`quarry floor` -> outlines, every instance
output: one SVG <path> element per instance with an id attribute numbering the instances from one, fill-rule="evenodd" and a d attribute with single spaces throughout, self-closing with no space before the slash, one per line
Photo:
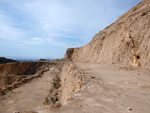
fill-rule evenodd
<path id="1" fill-rule="evenodd" d="M 39 106 L 43 105 L 45 98 L 48 94 L 49 89 L 50 91 L 51 84 L 50 80 L 51 81 L 53 74 L 52 76 L 51 71 L 46 71 L 43 76 L 39 78 L 34 79 L 28 83 L 25 84 L 20 87 L 13 90 L 3 97 L 0 98 L 0 113 L 14 113 L 16 111 L 29 111 L 35 109 Z"/>
<path id="2" fill-rule="evenodd" d="M 83 91 L 75 95 L 79 95 L 79 98 L 75 99 L 75 101 L 66 108 L 63 109 L 67 109 L 68 113 L 71 113 L 71 111 L 74 113 L 76 112 L 70 109 L 78 109 L 78 113 L 150 113 L 150 70 L 146 69 L 135 69 L 127 70 L 123 67 L 119 65 L 99 64 L 93 64 L 89 63 L 85 64 L 77 63 L 78 67 L 82 69 L 86 72 L 90 74 L 90 76 L 94 76 L 96 77 L 90 80 L 89 81 L 89 86 Z"/>
<path id="3" fill-rule="evenodd" d="M 84 90 L 80 91 L 74 95 L 73 99 L 69 100 L 66 105 L 62 105 L 59 109 L 55 111 L 51 111 L 47 109 L 38 107 L 43 105 L 43 103 L 51 84 L 52 75 L 50 71 L 44 73 L 43 77 L 36 79 L 32 80 L 31 82 L 24 85 L 19 88 L 15 89 L 9 94 L 4 98 L 0 98 L 0 113 L 13 113 L 13 111 L 28 111 L 33 110 L 39 113 L 150 113 L 150 69 L 132 69 L 128 70 L 122 66 L 116 65 L 103 64 L 81 63 L 76 63 L 77 66 L 82 70 L 87 73 L 85 76 L 87 82 L 87 86 Z"/>

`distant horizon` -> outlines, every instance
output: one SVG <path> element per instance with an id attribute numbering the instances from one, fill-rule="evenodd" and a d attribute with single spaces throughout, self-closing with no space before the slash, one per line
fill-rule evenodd
<path id="1" fill-rule="evenodd" d="M 7 57 L 32 58 L 63 58 L 67 49 L 68 48 L 72 48 L 81 47 L 89 43 L 96 34 L 107 27 L 113 23 L 122 15 L 142 1 L 143 0 L 126 0 L 122 1 L 118 0 L 92 0 L 94 1 L 88 0 L 70 0 L 72 1 L 64 0 L 12 0 L 1 0 L 0 3 L 0 56 Z"/>
<path id="2" fill-rule="evenodd" d="M 14 60 L 18 59 L 22 60 L 20 59 L 24 60 L 23 59 L 29 60 L 33 59 L 31 60 L 37 59 L 35 60 L 40 59 L 38 60 L 43 59 L 53 59 L 51 60 L 56 59 L 60 59 L 62 58 L 58 58 L 44 57 L 31 57 L 17 56 L 0 56 L 0 57 L 4 57 L 10 59 L 16 59 Z"/>

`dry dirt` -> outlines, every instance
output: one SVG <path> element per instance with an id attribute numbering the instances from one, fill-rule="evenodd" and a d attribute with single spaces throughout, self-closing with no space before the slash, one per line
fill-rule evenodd
<path id="1" fill-rule="evenodd" d="M 28 83 L 10 92 L 4 97 L 0 97 L 0 113 L 12 113 L 16 111 L 34 111 L 38 113 L 105 113 L 150 113 L 150 42 L 150 0 L 145 0 L 139 4 L 123 15 L 119 17 L 117 21 L 103 30 L 96 34 L 90 43 L 80 48 L 76 48 L 68 49 L 64 58 L 64 61 L 69 60 L 75 62 L 75 68 L 73 63 L 68 64 L 64 66 L 61 78 L 62 87 L 61 90 L 57 90 L 62 94 L 61 99 L 58 110 L 51 109 L 49 105 L 43 105 L 44 100 L 47 96 L 51 86 L 51 81 L 54 76 L 50 71 L 47 72 L 40 78 L 35 79 Z M 14 66 L 11 65 L 8 69 L 4 65 L 3 70 L 7 69 L 2 73 L 6 74 L 10 74 L 7 72 L 14 72 Z M 121 67 L 121 65 L 126 66 L 131 66 L 135 68 L 131 68 Z M 30 71 L 23 68 L 23 72 L 29 73 Z M 20 69 L 18 70 L 16 69 L 15 73 L 20 73 Z M 18 112 L 21 113 L 34 113 L 32 112 Z M 53 105 L 57 108 L 57 104 Z M 30 66 L 31 69 L 35 66 Z"/>
<path id="2" fill-rule="evenodd" d="M 58 110 L 51 109 L 49 105 L 42 105 L 45 99 L 51 86 L 51 82 L 50 82 L 54 75 L 49 71 L 45 73 L 42 78 L 35 79 L 19 88 L 15 89 L 9 94 L 0 100 L 0 113 L 12 113 L 15 111 L 33 111 L 37 113 L 77 113 L 75 112 L 82 113 L 150 113 L 150 107 L 149 109 L 150 103 L 150 74 L 149 76 L 150 70 L 148 69 L 134 68 L 128 71 L 127 68 L 122 67 L 119 65 L 97 64 L 87 63 L 76 63 L 77 68 L 78 66 L 78 71 L 86 73 L 82 75 L 86 83 L 86 88 L 78 92 L 74 92 L 76 93 L 64 103 L 62 105 Z M 22 113 L 33 113 L 31 112 L 19 112 Z M 67 95 L 67 91 L 65 94 Z"/>
<path id="3" fill-rule="evenodd" d="M 135 69 L 131 70 L 121 69 L 120 66 L 115 65 L 111 65 L 101 64 L 103 65 L 97 64 L 87 64 L 89 63 L 84 64 L 78 63 L 77 65 L 84 71 L 88 73 L 86 76 L 89 78 L 88 83 L 88 85 L 86 89 L 75 94 L 73 99 L 69 101 L 67 105 L 61 107 L 57 113 L 77 113 L 75 112 L 82 113 L 150 113 L 150 107 L 149 109 L 150 103 L 150 74 L 149 76 L 150 70 Z M 44 112 L 47 113 L 49 112 Z"/>
<path id="4" fill-rule="evenodd" d="M 45 98 L 48 94 L 48 92 L 51 86 L 51 82 L 50 82 L 53 77 L 53 75 L 50 70 L 43 74 L 41 78 L 37 78 L 24 85 L 23 85 L 20 87 L 7 94 L 5 97 L 1 97 L 0 100 L 0 113 L 12 113 L 16 111 L 28 111 L 34 109 L 32 108 L 37 108 L 39 106 L 43 105 Z"/>

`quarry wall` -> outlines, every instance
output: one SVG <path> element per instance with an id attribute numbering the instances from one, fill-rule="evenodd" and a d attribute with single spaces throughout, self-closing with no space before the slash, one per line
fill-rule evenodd
<path id="1" fill-rule="evenodd" d="M 10 85 L 15 81 L 20 79 L 29 75 L 33 75 L 37 72 L 44 70 L 45 66 L 50 65 L 56 65 L 56 63 L 50 62 L 52 63 L 42 62 L 20 62 L 18 63 L 9 63 L 1 64 L 0 67 L 0 88 L 4 86 L 5 85 Z"/>
<path id="2" fill-rule="evenodd" d="M 103 30 L 96 34 L 90 43 L 80 48 L 74 48 L 68 49 L 65 56 L 64 55 L 64 59 L 69 59 L 72 61 L 77 62 L 81 62 L 102 63 L 111 63 L 111 64 L 115 63 L 133 66 L 136 67 L 141 66 L 139 67 L 146 68 L 150 68 L 150 17 L 150 2 L 149 0 L 145 0 L 139 4 L 126 13 L 120 17 L 119 17 L 117 21 Z"/>

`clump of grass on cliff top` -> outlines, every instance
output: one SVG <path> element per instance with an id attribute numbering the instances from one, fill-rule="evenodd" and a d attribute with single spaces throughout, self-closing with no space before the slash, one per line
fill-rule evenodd
<path id="1" fill-rule="evenodd" d="M 59 95 L 57 91 L 55 90 L 58 90 L 60 88 L 61 84 L 60 83 L 61 81 L 59 76 L 57 74 L 53 79 L 52 83 L 52 87 L 49 92 L 49 94 L 45 99 L 44 104 L 56 104 L 59 100 Z"/>

